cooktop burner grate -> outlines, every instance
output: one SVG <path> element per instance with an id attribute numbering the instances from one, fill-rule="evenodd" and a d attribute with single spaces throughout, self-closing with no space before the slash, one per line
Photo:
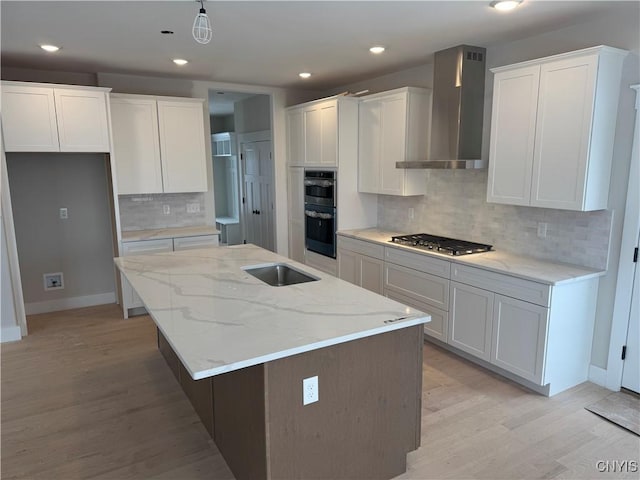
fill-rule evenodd
<path id="1" fill-rule="evenodd" d="M 422 233 L 406 235 L 393 236 L 391 242 L 439 252 L 440 253 L 457 256 L 469 254 L 486 252 L 491 250 L 492 245 L 483 244 L 450 238 L 431 235 L 429 234 Z"/>

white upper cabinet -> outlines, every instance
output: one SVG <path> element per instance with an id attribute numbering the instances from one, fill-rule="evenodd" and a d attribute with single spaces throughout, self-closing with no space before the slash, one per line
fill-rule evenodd
<path id="1" fill-rule="evenodd" d="M 164 192 L 168 193 L 191 192 L 202 192 L 207 190 L 206 163 L 206 154 L 204 136 L 203 102 L 199 100 L 194 101 L 180 100 L 170 101 L 158 100 L 158 116 Z"/>
<path id="2" fill-rule="evenodd" d="M 109 89 L 88 87 L 68 87 L 59 85 L 33 84 L 22 82 L 2 82 L 2 106 L 3 124 L 6 152 L 110 152 L 109 133 L 109 126 L 107 114 L 107 96 Z"/>
<path id="3" fill-rule="evenodd" d="M 111 96 L 112 123 L 118 194 L 139 194 L 193 192 L 207 191 L 205 136 L 203 114 L 203 101 L 199 99 L 160 97 L 118 94 Z"/>
<path id="4" fill-rule="evenodd" d="M 605 47 L 596 47 L 493 69 L 495 73 L 487 202 L 582 211 L 605 209 L 607 204 L 622 64 L 626 51 Z"/>
<path id="5" fill-rule="evenodd" d="M 365 193 L 373 193 L 405 196 L 425 194 L 425 170 L 396 168 L 396 162 L 426 160 L 428 153 L 428 143 L 430 131 L 431 90 L 406 87 L 390 91 L 362 97 L 359 106 L 358 191 Z"/>
<path id="6" fill-rule="evenodd" d="M 290 165 L 297 166 L 322 167 L 338 167 L 338 99 L 333 98 L 327 100 L 317 101 L 291 108 L 287 112 L 288 157 Z"/>
<path id="7" fill-rule="evenodd" d="M 112 126 L 114 142 L 114 155 L 116 163 L 117 181 L 118 194 L 141 194 L 162 193 L 163 189 L 157 116 L 157 104 L 155 99 L 122 97 L 113 95 L 111 99 L 111 106 Z"/>

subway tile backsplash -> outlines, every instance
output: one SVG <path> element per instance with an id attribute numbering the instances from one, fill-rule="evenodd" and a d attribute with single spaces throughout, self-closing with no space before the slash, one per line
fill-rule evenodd
<path id="1" fill-rule="evenodd" d="M 204 198 L 204 193 L 178 193 L 173 194 L 129 195 L 119 195 L 119 207 L 122 232 L 123 231 L 192 226 L 206 225 Z M 199 204 L 199 212 L 193 213 L 187 213 L 187 204 Z M 170 214 L 164 214 L 165 204 L 169 209 Z"/>
<path id="2" fill-rule="evenodd" d="M 491 244 L 496 249 L 552 261 L 574 264 L 599 269 L 607 269 L 611 225 L 613 212 L 607 211 L 581 212 L 492 204 L 486 203 L 487 170 L 466 171 L 462 170 L 430 170 L 427 176 L 427 194 L 419 197 L 402 197 L 379 195 L 378 228 L 408 233 L 422 232 Z M 539 221 L 547 224 L 546 238 L 539 238 L 537 234 Z M 414 208 L 414 219 L 409 219 L 408 208 Z"/>

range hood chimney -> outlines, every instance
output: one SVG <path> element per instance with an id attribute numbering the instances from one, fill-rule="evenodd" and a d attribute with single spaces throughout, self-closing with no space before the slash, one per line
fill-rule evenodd
<path id="1" fill-rule="evenodd" d="M 433 100 L 429 159 L 424 161 L 396 162 L 396 168 L 440 168 L 453 169 L 486 168 L 486 162 L 481 161 L 486 52 L 486 48 L 463 45 L 435 52 L 434 64 Z"/>

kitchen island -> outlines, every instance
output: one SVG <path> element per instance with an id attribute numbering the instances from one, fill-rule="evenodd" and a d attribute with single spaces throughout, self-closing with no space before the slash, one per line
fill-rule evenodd
<path id="1" fill-rule="evenodd" d="M 116 264 L 141 298 L 158 328 L 158 346 L 236 478 L 390 478 L 406 471 L 406 454 L 420 445 L 423 324 L 431 320 L 428 315 L 252 245 L 244 245 L 116 258 Z M 249 274 L 248 268 L 283 263 L 310 276 L 313 281 L 278 287 L 269 285 Z M 318 376 L 318 402 L 303 405 L 303 380 Z"/>

